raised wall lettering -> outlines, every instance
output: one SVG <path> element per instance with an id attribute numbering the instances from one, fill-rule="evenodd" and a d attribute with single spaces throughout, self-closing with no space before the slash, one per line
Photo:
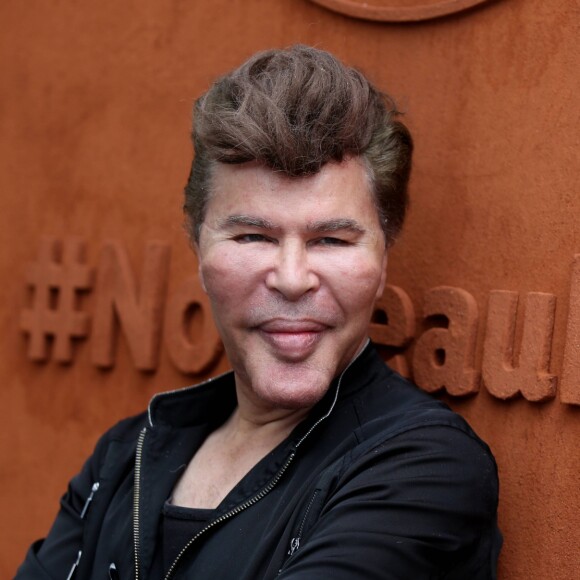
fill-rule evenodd
<path id="1" fill-rule="evenodd" d="M 428 329 L 419 338 L 415 346 L 413 361 L 414 379 L 419 386 L 430 393 L 444 388 L 451 395 L 460 396 L 476 393 L 479 388 L 480 374 L 474 369 L 474 360 L 477 330 L 478 310 L 476 301 L 471 294 L 460 288 L 442 286 L 431 289 L 425 294 L 422 314 L 426 317 L 445 316 L 448 321 L 448 326 Z"/>
<path id="2" fill-rule="evenodd" d="M 170 357 L 175 366 L 182 372 L 195 374 L 204 372 L 217 362 L 223 351 L 223 346 L 211 315 L 211 309 L 208 297 L 202 289 L 197 275 L 187 279 L 177 290 L 171 292 L 167 307 L 165 326 L 165 342 Z"/>
<path id="3" fill-rule="evenodd" d="M 32 290 L 32 306 L 21 311 L 20 328 L 30 336 L 28 354 L 29 358 L 36 361 L 44 361 L 48 359 L 48 343 L 50 338 L 54 339 L 52 356 L 56 360 L 63 363 L 70 363 L 73 357 L 72 339 L 84 337 L 89 333 L 89 318 L 87 314 L 77 310 L 77 296 L 79 292 L 89 290 L 92 285 L 93 269 L 84 264 L 85 242 L 78 239 L 67 239 L 64 244 L 64 250 L 60 241 L 53 238 L 42 238 L 40 244 L 39 255 L 36 263 L 29 264 L 26 270 L 26 283 Z"/>
<path id="4" fill-rule="evenodd" d="M 415 314 L 413 304 L 409 296 L 402 288 L 387 284 L 380 299 L 376 303 L 373 317 L 369 327 L 369 336 L 376 344 L 402 349 L 406 348 L 415 335 Z M 406 377 L 410 377 L 410 370 L 405 356 L 398 351 L 388 356 L 387 361 L 391 368 Z"/>
<path id="5" fill-rule="evenodd" d="M 572 269 L 566 338 L 564 353 L 563 366 L 560 385 L 560 399 L 562 403 L 580 405 L 580 254 L 576 254 L 574 258 Z"/>
<path id="6" fill-rule="evenodd" d="M 557 378 L 549 372 L 552 336 L 554 326 L 556 299 L 555 295 L 544 293 L 529 293 L 526 298 L 525 306 L 524 325 L 519 357 L 515 357 L 515 338 L 517 307 L 519 296 L 517 292 L 505 291 L 492 291 L 490 294 L 483 357 L 482 372 L 484 385 L 491 394 L 501 399 L 509 399 L 520 393 L 529 401 L 542 401 L 555 397 Z"/>
<path id="7" fill-rule="evenodd" d="M 165 347 L 172 364 L 183 374 L 208 373 L 223 355 L 223 346 L 212 319 L 210 303 L 196 275 L 176 282 L 176 288 L 166 297 L 171 248 L 164 242 L 147 242 L 140 278 L 133 273 L 125 247 L 117 241 L 106 242 L 101 250 L 96 287 L 93 282 L 94 269 L 85 263 L 85 241 L 71 238 L 63 240 L 47 237 L 41 240 L 37 259 L 26 268 L 26 283 L 31 295 L 20 316 L 20 328 L 29 337 L 27 355 L 32 360 L 46 363 L 49 359 L 68 364 L 74 359 L 74 340 L 90 336 L 92 363 L 107 368 L 115 364 L 115 346 L 120 325 L 136 369 L 147 371 L 157 370 L 163 326 Z M 431 392 L 445 389 L 451 396 L 463 396 L 478 392 L 481 374 L 474 368 L 478 317 L 477 303 L 468 292 L 459 288 L 443 286 L 428 290 L 424 297 L 425 330 L 416 329 L 414 306 L 408 294 L 400 287 L 387 285 L 376 306 L 369 328 L 370 338 L 380 346 L 381 355 L 393 369 L 408 377 L 412 374 L 419 387 Z M 483 382 L 491 395 L 502 400 L 520 395 L 532 403 L 548 400 L 556 396 L 558 378 L 549 372 L 555 319 L 556 296 L 544 293 L 530 293 L 526 295 L 521 332 L 517 331 L 518 292 L 496 290 L 490 294 L 483 349 L 482 372 Z M 567 322 L 560 386 L 560 402 L 580 406 L 580 254 L 575 254 L 572 267 Z M 93 312 L 85 312 L 81 294 L 94 290 Z M 417 333 L 411 366 L 408 361 L 408 349 Z"/>
<path id="8" fill-rule="evenodd" d="M 96 303 L 92 334 L 92 360 L 95 365 L 102 367 L 110 367 L 114 365 L 116 331 L 119 321 L 128 344 L 136 368 L 140 370 L 155 370 L 158 364 L 159 348 L 170 254 L 170 246 L 163 242 L 149 242 L 146 246 L 141 281 L 137 288 L 126 251 L 118 242 L 110 241 L 103 245 L 99 266 L 96 289 Z"/>
<path id="9" fill-rule="evenodd" d="M 413 304 L 409 296 L 402 288 L 391 285 L 386 285 L 382 295 L 375 305 L 375 314 L 369 328 L 369 335 L 373 341 L 386 346 L 405 347 L 415 335 L 415 316 Z"/>

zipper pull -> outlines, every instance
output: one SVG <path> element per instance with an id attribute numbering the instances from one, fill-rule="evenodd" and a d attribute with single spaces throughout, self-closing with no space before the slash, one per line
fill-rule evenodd
<path id="1" fill-rule="evenodd" d="M 109 566 L 109 576 L 110 580 L 120 580 L 120 577 L 115 564 L 111 563 Z"/>
<path id="2" fill-rule="evenodd" d="M 95 482 L 92 486 L 91 491 L 89 495 L 86 500 L 80 515 L 80 518 L 83 519 L 85 518 L 88 508 L 90 504 L 93 499 L 95 493 L 99 488 L 100 485 L 99 482 Z"/>
<path id="3" fill-rule="evenodd" d="M 294 552 L 298 550 L 300 542 L 300 537 L 295 537 L 297 538 L 293 538 L 292 537 L 290 550 L 288 551 L 288 555 L 292 556 Z"/>
<path id="4" fill-rule="evenodd" d="M 83 552 L 79 550 L 76 561 L 75 562 L 72 566 L 66 579 L 67 580 L 73 580 L 74 577 L 80 561 L 82 553 Z"/>

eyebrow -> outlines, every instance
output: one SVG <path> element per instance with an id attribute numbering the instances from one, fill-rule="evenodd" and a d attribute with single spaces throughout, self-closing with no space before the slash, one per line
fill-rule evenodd
<path id="1" fill-rule="evenodd" d="M 307 231 L 317 233 L 344 231 L 348 231 L 359 234 L 364 233 L 365 229 L 360 224 L 354 220 L 349 218 L 338 218 L 334 219 L 317 221 L 307 226 Z"/>
<path id="2" fill-rule="evenodd" d="M 316 221 L 307 225 L 306 230 L 313 233 L 320 233 L 342 231 L 349 231 L 358 234 L 364 233 L 365 229 L 355 220 L 348 218 L 335 218 L 337 219 L 323 220 Z M 279 226 L 265 219 L 255 216 L 240 214 L 234 214 L 223 219 L 218 222 L 218 227 L 225 228 L 239 226 L 246 226 L 266 230 L 274 230 L 279 229 Z"/>
<path id="3" fill-rule="evenodd" d="M 238 226 L 246 226 L 269 230 L 273 230 L 277 227 L 271 222 L 259 217 L 241 214 L 234 214 L 218 221 L 218 227 L 223 228 Z"/>

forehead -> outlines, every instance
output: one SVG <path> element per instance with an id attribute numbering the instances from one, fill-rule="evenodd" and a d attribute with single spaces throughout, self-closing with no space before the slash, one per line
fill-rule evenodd
<path id="1" fill-rule="evenodd" d="M 343 217 L 378 223 L 378 216 L 371 191 L 370 180 L 365 165 L 359 158 L 354 157 L 339 163 L 327 163 L 317 174 L 301 177 L 289 177 L 280 172 L 274 171 L 256 162 L 232 165 L 218 163 L 212 168 L 211 191 L 206 210 L 206 220 L 238 213 L 270 213 L 277 214 L 286 221 L 316 219 L 323 217 Z"/>

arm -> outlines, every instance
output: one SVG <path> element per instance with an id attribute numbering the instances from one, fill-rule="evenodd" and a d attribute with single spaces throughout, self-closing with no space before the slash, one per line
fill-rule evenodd
<path id="1" fill-rule="evenodd" d="M 457 428 L 436 426 L 417 428 L 378 445 L 346 466 L 328 497 L 321 499 L 319 508 L 313 507 L 314 517 L 309 517 L 299 549 L 288 561 L 280 577 L 285 580 L 326 579 L 341 580 L 461 578 L 470 580 L 495 578 L 495 562 L 500 542 L 495 523 L 498 487 L 495 464 L 487 449 L 478 441 Z"/>
<path id="2" fill-rule="evenodd" d="M 88 502 L 93 486 L 98 480 L 100 467 L 108 445 L 108 438 L 106 434 L 99 442 L 92 456 L 87 460 L 82 469 L 70 482 L 67 491 L 60 500 L 60 510 L 46 539 L 36 541 L 28 550 L 25 560 L 16 573 L 16 580 L 32 579 L 39 580 L 65 580 L 72 569 L 82 548 L 82 540 L 84 525 L 84 518 L 83 509 L 86 505 L 88 510 L 91 506 Z"/>

